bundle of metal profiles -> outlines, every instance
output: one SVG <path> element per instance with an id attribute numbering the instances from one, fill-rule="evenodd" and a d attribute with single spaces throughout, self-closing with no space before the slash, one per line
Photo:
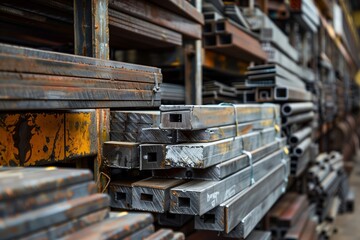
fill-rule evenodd
<path id="1" fill-rule="evenodd" d="M 250 31 L 245 29 L 237 24 L 231 20 L 228 19 L 226 20 L 208 21 L 205 23 L 203 37 L 203 45 L 205 49 L 213 51 L 240 59 L 247 61 L 253 61 L 259 63 L 265 62 L 267 58 L 265 52 L 261 48 L 260 44 L 256 36 Z"/>
<path id="2" fill-rule="evenodd" d="M 152 215 L 147 213 L 132 213 L 122 212 L 114 214 L 110 213 L 108 195 L 96 193 L 97 187 L 89 170 L 59 169 L 54 167 L 40 168 L 15 168 L 7 167 L 1 168 L 0 195 L 0 231 L 1 239 L 120 239 L 127 237 L 134 239 L 149 237 L 153 240 L 154 228 Z M 183 234 L 182 237 L 173 239 L 183 239 Z"/>
<path id="3" fill-rule="evenodd" d="M 330 154 L 324 153 L 318 155 L 313 166 L 309 169 L 308 178 L 308 189 L 310 201 L 316 204 L 316 213 L 320 222 L 324 222 L 332 224 L 336 217 L 336 215 L 340 210 L 345 211 L 349 193 L 349 185 L 346 172 L 345 174 L 343 159 L 341 154 L 337 152 L 331 152 Z M 322 232 L 318 234 L 324 234 Z"/>
<path id="4" fill-rule="evenodd" d="M 291 174 L 294 176 L 299 176 L 306 168 L 313 154 L 312 153 L 314 150 L 316 153 L 317 145 L 313 145 L 314 129 L 311 125 L 309 126 L 309 122 L 313 121 L 314 115 L 313 108 L 314 110 L 314 104 L 310 102 L 305 102 L 303 103 L 287 103 L 282 106 L 282 121 L 283 127 L 288 137 L 288 143 L 290 146 L 291 170 Z"/>
<path id="5" fill-rule="evenodd" d="M 166 104 L 175 103 L 180 104 L 185 103 L 185 87 L 181 85 L 166 83 L 162 83 L 161 88 L 161 100 L 162 104 Z"/>
<path id="6" fill-rule="evenodd" d="M 134 150 L 138 149 L 137 153 L 132 152 L 133 156 L 138 154 L 140 161 L 140 170 L 152 170 L 152 177 L 144 179 L 130 179 L 113 181 L 110 185 L 111 203 L 113 207 L 154 212 L 159 213 L 158 222 L 162 225 L 179 227 L 195 217 L 196 229 L 208 229 L 228 233 L 235 228 L 234 235 L 240 234 L 244 237 L 248 236 L 267 211 L 283 192 L 290 167 L 289 159 L 284 150 L 286 139 L 279 139 L 279 123 L 280 111 L 279 106 L 272 104 L 263 105 L 259 104 L 245 105 L 236 104 L 232 105 L 197 105 L 193 106 L 161 105 L 160 110 L 160 127 L 143 128 L 139 143 Z M 233 224 L 231 229 L 209 228 L 207 218 L 211 211 L 223 209 L 221 203 L 230 202 L 228 207 L 234 208 L 233 213 L 241 212 L 243 219 L 227 220 Z M 109 149 L 104 147 L 104 156 L 112 155 L 115 163 L 117 155 L 120 160 L 120 152 L 127 155 L 127 151 L 123 150 Z M 250 205 L 239 206 L 237 201 L 243 201 L 244 197 L 257 200 L 247 201 Z M 136 117 L 143 119 L 145 113 Z M 243 226 L 246 232 L 240 233 Z M 120 112 L 116 112 L 120 118 Z"/>
<path id="7" fill-rule="evenodd" d="M 195 7 L 186 1 L 158 1 L 130 0 L 122 1 L 110 0 L 108 2 L 108 12 L 105 11 L 107 8 L 103 8 L 101 14 L 107 15 L 109 27 L 109 33 L 111 45 L 123 49 L 132 49 L 141 44 L 142 48 L 167 48 L 182 45 L 183 37 L 194 39 L 201 39 L 201 28 L 204 23 L 203 15 L 197 11 Z M 90 26 L 81 24 L 86 21 L 91 21 L 91 16 L 87 15 L 84 10 L 86 4 L 78 1 L 64 1 L 54 0 L 52 5 L 42 0 L 35 3 L 27 3 L 17 0 L 12 1 L 7 0 L 1 2 L 0 9 L 2 22 L 0 24 L 4 28 L 10 29 L 5 35 L 0 37 L 5 42 L 21 43 L 31 44 L 37 46 L 41 46 L 58 47 L 73 42 L 74 38 L 74 25 L 83 28 L 89 28 L 91 32 Z M 19 29 L 22 31 L 16 31 L 12 29 Z M 84 36 L 77 36 L 76 37 L 83 38 Z M 84 49 L 87 52 L 92 50 Z M 72 48 L 66 48 L 68 51 Z M 42 38 L 38 38 L 41 34 Z"/>
<path id="8" fill-rule="evenodd" d="M 99 108 L 104 107 L 154 107 L 160 105 L 160 85 L 162 81 L 161 70 L 157 68 L 91 58 L 73 55 L 58 53 L 0 44 L 0 56 L 1 60 L 0 71 L 0 106 L 0 110 L 43 109 Z"/>
<path id="9" fill-rule="evenodd" d="M 203 92 L 202 90 L 203 102 L 205 104 L 213 104 L 225 102 L 230 103 L 234 103 L 238 102 L 237 93 L 236 89 L 223 83 L 216 81 L 207 81 L 203 83 Z"/>
<path id="10" fill-rule="evenodd" d="M 315 209 L 315 204 L 310 204 L 306 195 L 302 195 L 295 193 L 290 192 L 285 194 L 273 207 L 266 216 L 265 221 L 267 225 L 266 227 L 272 232 L 272 238 L 275 240 L 279 240 L 283 239 L 288 240 L 303 240 L 307 239 L 312 240 L 318 239 L 318 235 L 316 230 L 317 222 L 313 220 L 316 214 Z"/>
<path id="11" fill-rule="evenodd" d="M 317 33 L 320 25 L 320 20 L 319 13 L 315 4 L 310 0 L 291 0 L 290 3 L 290 9 L 292 13 L 292 15 L 303 28 L 308 30 L 314 33 Z"/>

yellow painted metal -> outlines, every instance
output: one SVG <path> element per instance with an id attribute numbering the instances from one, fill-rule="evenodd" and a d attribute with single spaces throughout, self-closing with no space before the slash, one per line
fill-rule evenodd
<path id="1" fill-rule="evenodd" d="M 19 113 L 8 113 L 0 114 L 0 166 L 26 166 L 47 164 L 79 157 L 95 155 L 97 151 L 95 111 L 60 112 L 53 113 L 47 112 Z"/>

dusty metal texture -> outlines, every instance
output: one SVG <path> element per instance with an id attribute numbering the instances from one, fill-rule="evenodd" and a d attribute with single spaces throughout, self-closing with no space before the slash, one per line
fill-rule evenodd
<path id="1" fill-rule="evenodd" d="M 306 150 L 300 157 L 292 155 L 291 158 L 291 175 L 294 176 L 298 177 L 299 176 L 303 173 L 307 166 L 310 160 L 310 151 L 308 150 Z"/>
<path id="2" fill-rule="evenodd" d="M 165 47 L 165 48 L 177 46 L 182 46 L 182 35 L 176 32 L 171 30 L 141 19 L 142 18 L 137 18 L 122 12 L 116 11 L 118 10 L 109 9 L 109 26 L 112 36 L 116 40 L 118 36 L 120 39 L 124 38 L 129 40 L 134 39 L 139 42 L 146 44 L 153 47 L 160 48 Z"/>
<path id="3" fill-rule="evenodd" d="M 202 215 L 238 193 L 245 189 L 251 185 L 252 177 L 256 182 L 263 177 L 266 173 L 270 171 L 278 165 L 280 165 L 284 156 L 283 150 L 279 150 L 257 162 L 252 167 L 249 166 L 220 181 L 208 181 L 194 180 L 179 186 L 171 189 L 171 201 L 170 212 L 175 213 L 197 215 Z"/>
<path id="4" fill-rule="evenodd" d="M 289 143 L 293 145 L 295 145 L 302 141 L 309 136 L 310 136 L 313 130 L 311 127 L 304 127 L 304 128 L 291 134 L 291 135 L 289 139 Z"/>
<path id="5" fill-rule="evenodd" d="M 162 226 L 173 227 L 181 227 L 186 223 L 193 219 L 193 216 L 189 215 L 181 214 L 173 214 L 168 212 L 166 213 L 162 213 L 157 215 L 158 224 Z"/>
<path id="6" fill-rule="evenodd" d="M 217 207 L 201 216 L 195 216 L 195 228 L 197 229 L 221 231 L 228 233 L 236 227 L 246 215 L 249 212 L 261 202 L 261 200 L 271 192 L 273 188 L 283 182 L 287 178 L 288 174 L 287 170 L 289 161 L 285 164 L 279 164 L 265 175 L 252 185 L 247 188 L 246 190 L 242 191 L 226 201 L 222 203 Z"/>
<path id="7" fill-rule="evenodd" d="M 168 145 L 164 144 L 141 144 L 140 147 L 140 169 L 143 170 L 164 169 L 170 167 L 165 165 L 166 149 Z"/>
<path id="8" fill-rule="evenodd" d="M 313 111 L 315 106 L 314 107 L 314 103 L 310 102 L 304 102 L 302 103 L 286 103 L 283 105 L 282 106 L 281 111 L 283 115 L 287 116 L 305 112 Z"/>
<path id="9" fill-rule="evenodd" d="M 304 89 L 299 89 L 295 87 L 275 87 L 274 92 L 274 100 L 277 101 L 311 101 L 312 99 L 312 94 L 308 91 Z"/>
<path id="10" fill-rule="evenodd" d="M 196 39 L 201 39 L 201 25 L 194 22 L 185 17 L 180 16 L 156 5 L 148 1 L 136 1 L 132 0 L 120 1 L 110 0 L 109 5 L 110 9 L 115 9 L 124 12 L 137 18 L 143 19 L 154 24 L 162 27 L 167 28 L 191 38 Z"/>
<path id="11" fill-rule="evenodd" d="M 149 236 L 143 239 L 146 240 L 172 240 L 174 236 L 174 232 L 170 229 L 161 229 L 157 231 Z"/>
<path id="12" fill-rule="evenodd" d="M 178 105 L 180 106 L 170 105 L 167 106 L 163 105 L 160 107 L 161 113 L 161 121 L 160 128 L 165 129 L 194 130 L 228 125 L 235 125 L 237 121 L 239 123 L 264 119 L 275 118 L 279 117 L 279 106 L 270 104 L 263 105 L 247 104 L 235 104 L 233 105 L 208 105 L 204 106 L 188 105 Z"/>
<path id="13" fill-rule="evenodd" d="M 8 168 L 4 171 L 1 172 L 0 191 L 0 201 L 6 201 L 12 199 L 20 198 L 27 195 L 37 194 L 46 191 L 51 191 L 67 187 L 73 185 L 91 181 L 93 177 L 89 170 L 58 169 L 50 167 L 48 168 Z M 34 181 L 29 181 L 30 178 Z"/>
<path id="14" fill-rule="evenodd" d="M 166 169 L 166 171 L 161 170 L 157 170 L 153 171 L 153 176 L 161 178 L 168 178 L 187 179 L 210 180 L 220 180 L 248 166 L 249 164 L 248 156 L 244 154 L 219 164 L 203 169 L 181 168 L 176 168 Z M 285 147 L 286 139 L 276 139 L 274 143 L 274 139 L 270 139 L 272 140 L 267 143 L 263 141 L 264 146 L 263 146 L 250 152 L 252 156 L 253 162 L 255 162 L 265 157 L 265 156 Z"/>
<path id="15" fill-rule="evenodd" d="M 96 115 L 94 110 L 82 110 L 78 111 L 71 111 L 54 113 L 50 112 L 14 113 L 0 114 L 0 165 L 5 166 L 27 166 L 53 163 L 54 162 L 68 160 L 80 157 L 94 156 L 97 152 L 96 131 Z"/>
<path id="16" fill-rule="evenodd" d="M 284 185 L 283 183 L 272 190 L 274 191 L 264 198 L 260 204 L 255 207 L 249 212 L 247 214 L 241 221 L 240 224 L 235 227 L 230 233 L 226 234 L 224 234 L 224 236 L 234 238 L 247 238 L 252 232 L 257 225 L 273 205 L 283 193 Z"/>
<path id="17" fill-rule="evenodd" d="M 128 237 L 132 240 L 131 236 L 137 232 L 147 227 L 152 224 L 153 218 L 151 214 L 147 213 L 138 213 L 118 212 L 117 215 L 99 223 L 90 226 L 74 233 L 65 237 L 64 236 L 64 240 L 77 239 L 89 239 L 93 240 L 100 239 L 122 239 Z"/>
<path id="18" fill-rule="evenodd" d="M 93 194 L 97 192 L 96 184 L 93 182 L 86 182 L 84 183 L 76 184 L 58 188 L 54 190 L 50 189 L 46 191 L 42 192 L 36 193 L 29 195 L 25 192 L 24 196 L 6 200 L 0 202 L 0 217 L 8 217 L 28 211 L 30 209 L 35 210 L 56 203 L 64 202 L 70 200 L 87 196 Z M 27 179 L 28 181 L 32 179 Z"/>
<path id="19" fill-rule="evenodd" d="M 110 209 L 106 208 L 101 210 L 90 213 L 73 220 L 67 222 L 52 226 L 44 230 L 28 235 L 21 237 L 22 240 L 26 240 L 49 239 L 58 239 L 73 233 L 91 225 L 102 221 L 108 217 Z"/>
<path id="20" fill-rule="evenodd" d="M 103 144 L 103 160 L 107 166 L 115 168 L 125 168 L 130 169 L 135 168 L 139 168 L 140 164 L 139 159 L 139 143 L 133 142 L 124 142 L 108 141 Z"/>
<path id="21" fill-rule="evenodd" d="M 169 210 L 170 202 L 170 189 L 176 186 L 183 184 L 186 181 L 174 179 L 157 179 L 151 178 L 149 179 L 141 180 L 132 184 L 132 207 L 135 209 L 145 211 L 156 212 L 163 213 Z"/>
<path id="22" fill-rule="evenodd" d="M 114 208 L 127 209 L 132 209 L 132 184 L 140 180 L 138 179 L 132 179 L 130 180 L 119 180 L 111 181 L 109 187 L 110 203 L 110 207 Z"/>
<path id="23" fill-rule="evenodd" d="M 1 105 L 1 109 L 48 109 L 55 108 L 62 109 L 71 108 L 120 107 L 140 106 L 143 104 L 146 106 L 156 106 L 160 100 L 160 93 L 153 90 L 155 86 L 158 91 L 159 84 L 162 82 L 162 76 L 159 69 L 111 61 L 102 60 L 79 56 L 11 46 L 12 45 L 0 44 L 0 57 L 5 64 L 0 65 L 1 85 L 0 97 L 4 100 Z"/>
<path id="24" fill-rule="evenodd" d="M 93 28 L 92 24 L 92 10 L 91 1 L 74 1 L 74 10 L 73 8 L 74 14 L 74 32 L 75 54 L 84 56 L 93 57 Z"/>
<path id="25" fill-rule="evenodd" d="M 103 194 L 93 194 L 93 195 L 55 204 L 15 216 L 4 220 L 4 224 L 0 226 L 0 233 L 3 239 L 12 239 L 58 224 L 74 219 L 86 214 L 105 208 L 109 206 L 109 199 L 107 195 Z"/>

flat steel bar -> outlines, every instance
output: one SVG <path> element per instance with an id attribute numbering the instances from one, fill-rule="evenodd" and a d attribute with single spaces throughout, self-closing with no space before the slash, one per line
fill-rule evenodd
<path id="1" fill-rule="evenodd" d="M 140 164 L 139 159 L 139 143 L 133 142 L 124 142 L 108 141 L 103 144 L 103 160 L 107 166 L 115 168 L 127 168 L 125 169 L 139 168 Z"/>
<path id="2" fill-rule="evenodd" d="M 300 239 L 301 236 L 303 232 L 307 231 L 308 230 L 304 229 L 307 224 L 308 221 L 310 221 L 310 208 L 307 209 L 301 213 L 301 215 L 294 225 L 290 227 L 285 236 L 284 235 L 285 240 L 295 240 Z"/>
<path id="3" fill-rule="evenodd" d="M 58 239 L 73 233 L 91 225 L 102 221 L 108 217 L 109 213 L 109 208 L 104 208 L 106 209 L 99 210 L 85 215 L 73 220 L 67 222 L 52 226 L 44 230 L 28 235 L 20 238 L 23 240 L 27 240 L 50 239 Z"/>
<path id="4" fill-rule="evenodd" d="M 144 239 L 148 236 L 154 233 L 155 231 L 155 226 L 152 224 L 144 228 L 124 238 L 124 240 L 130 240 L 135 239 L 133 240 L 140 239 Z"/>
<path id="5" fill-rule="evenodd" d="M 253 209 L 241 220 L 240 224 L 235 227 L 229 234 L 224 234 L 225 237 L 237 238 L 238 239 L 243 239 L 247 238 L 265 215 L 273 205 L 283 193 L 284 187 L 285 187 L 283 183 L 278 186 L 267 196 L 262 200 L 262 202 Z"/>
<path id="6" fill-rule="evenodd" d="M 90 171 L 86 170 L 76 170 L 52 168 L 13 168 L 13 169 L 2 172 L 0 176 L 0 200 L 3 201 L 17 198 L 21 198 L 22 196 L 36 194 L 41 192 L 54 190 L 67 187 L 73 185 L 91 181 L 93 177 Z M 33 181 L 29 181 L 29 179 L 33 179 Z"/>
<path id="7" fill-rule="evenodd" d="M 8 217 L 23 213 L 29 210 L 29 209 L 33 210 L 37 209 L 57 203 L 63 202 L 74 199 L 83 197 L 88 196 L 97 192 L 96 183 L 88 181 L 84 183 L 76 184 L 42 192 L 36 193 L 29 195 L 25 193 L 24 196 L 6 200 L 0 202 L 0 218 Z M 28 182 L 32 178 L 26 178 Z"/>
<path id="8" fill-rule="evenodd" d="M 268 170 L 266 175 L 261 178 L 252 185 L 221 204 L 217 207 L 201 216 L 195 216 L 195 228 L 204 230 L 223 231 L 227 234 L 236 227 L 246 215 L 250 211 L 260 203 L 264 196 L 267 196 L 271 192 L 274 185 L 276 186 L 282 183 L 288 176 L 288 168 L 289 161 L 287 160 L 286 166 L 282 163 L 278 165 L 270 171 Z"/>
<path id="9" fill-rule="evenodd" d="M 208 181 L 194 180 L 179 186 L 171 189 L 171 199 L 170 212 L 172 213 L 196 215 L 202 215 L 238 193 L 250 186 L 252 177 L 257 181 L 268 172 L 278 165 L 281 165 L 282 160 L 284 157 L 284 151 L 281 149 L 255 163 L 252 168 L 250 166 L 222 180 L 218 181 Z M 253 168 L 253 176 L 250 175 Z"/>
<path id="10" fill-rule="evenodd" d="M 12 239 L 20 237 L 23 235 L 31 233 L 61 223 L 104 208 L 109 206 L 109 199 L 107 195 L 103 194 L 94 194 L 89 196 L 71 200 L 69 201 L 55 204 L 42 208 L 31 211 L 5 219 L 3 224 L 0 227 L 0 234 L 3 239 Z"/>
<path id="11" fill-rule="evenodd" d="M 163 213 L 169 210 L 170 206 L 170 189 L 182 184 L 186 181 L 174 179 L 157 179 L 151 178 L 149 179 L 141 180 L 132 184 L 132 207 L 135 209 L 145 211 L 156 212 Z"/>
<path id="12" fill-rule="evenodd" d="M 298 195 L 295 199 L 281 215 L 279 216 L 278 221 L 278 226 L 288 228 L 294 226 L 294 224 L 298 221 L 301 216 L 301 215 L 308 206 L 307 196 L 303 195 Z"/>
<path id="13" fill-rule="evenodd" d="M 106 220 L 83 229 L 65 237 L 64 236 L 64 240 L 77 239 L 97 240 L 100 239 L 108 240 L 113 239 L 122 239 L 126 237 L 130 237 L 134 234 L 152 224 L 153 218 L 151 214 L 147 213 L 135 213 L 121 212 L 117 214 L 119 216 L 112 217 Z"/>
<path id="14" fill-rule="evenodd" d="M 240 104 L 235 104 L 231 106 L 227 105 L 208 105 L 204 106 L 188 105 L 183 106 L 167 105 L 168 106 L 163 105 L 160 107 L 161 113 L 161 121 L 160 128 L 165 129 L 195 130 L 228 125 L 235 125 L 236 121 L 239 123 L 272 118 L 277 118 L 279 115 L 279 105 L 272 105 Z"/>
<path id="15" fill-rule="evenodd" d="M 302 101 L 311 101 L 312 99 L 312 94 L 304 89 L 300 89 L 293 87 L 275 87 L 274 92 L 274 100 L 277 101 Z"/>
<path id="16" fill-rule="evenodd" d="M 127 122 L 143 124 L 150 124 L 152 128 L 153 127 L 157 127 L 160 123 L 160 111 L 141 111 L 137 110 L 131 111 L 122 111 L 112 110 L 110 113 L 111 117 L 111 121 L 123 122 Z"/>

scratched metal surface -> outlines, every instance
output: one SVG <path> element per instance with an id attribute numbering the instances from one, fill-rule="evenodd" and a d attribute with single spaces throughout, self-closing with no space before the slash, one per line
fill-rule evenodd
<path id="1" fill-rule="evenodd" d="M 243 190 L 250 186 L 251 182 L 250 180 L 251 176 L 251 168 L 248 167 L 220 181 L 208 181 L 194 180 L 179 186 L 171 189 L 171 199 L 170 212 L 195 215 L 202 215 L 209 211 Z M 256 162 L 253 166 L 253 177 L 255 181 L 259 180 L 268 172 L 279 165 L 280 165 L 284 156 L 283 150 L 281 149 L 266 157 L 260 161 Z M 188 205 L 182 205 L 182 199 L 188 199 L 189 203 Z"/>

